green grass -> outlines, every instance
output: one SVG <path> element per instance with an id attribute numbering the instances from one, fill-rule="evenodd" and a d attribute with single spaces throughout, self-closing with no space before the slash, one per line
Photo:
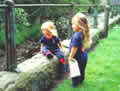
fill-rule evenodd
<path id="1" fill-rule="evenodd" d="M 89 58 L 86 71 L 86 77 L 85 82 L 81 85 L 78 86 L 78 88 L 72 88 L 71 85 L 71 80 L 67 79 L 65 80 L 54 89 L 54 91 L 120 91 L 120 67 L 120 46 L 120 29 L 112 29 L 109 34 L 108 38 L 100 41 L 100 42 L 95 49 L 95 50 L 89 53 Z"/>

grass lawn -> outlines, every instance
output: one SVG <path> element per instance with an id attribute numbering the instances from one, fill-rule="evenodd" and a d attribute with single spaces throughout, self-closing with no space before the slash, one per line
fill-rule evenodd
<path id="1" fill-rule="evenodd" d="M 95 49 L 95 50 L 89 53 L 89 58 L 86 71 L 86 78 L 83 84 L 78 86 L 78 88 L 72 88 L 71 85 L 71 80 L 67 79 L 65 80 L 54 89 L 54 91 L 120 91 L 120 59 L 120 29 L 112 29 L 109 33 L 109 34 L 108 38 L 100 41 L 100 42 Z"/>

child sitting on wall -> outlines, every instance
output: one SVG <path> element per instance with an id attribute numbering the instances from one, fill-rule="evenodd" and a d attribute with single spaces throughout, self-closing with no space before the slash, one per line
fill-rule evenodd
<path id="1" fill-rule="evenodd" d="M 59 61 L 62 66 L 61 69 L 62 67 L 62 72 L 66 72 L 66 68 L 67 70 L 66 65 L 67 67 L 66 62 L 64 56 L 64 54 L 61 50 L 61 45 L 59 37 L 58 39 L 57 31 L 56 27 L 52 21 L 48 21 L 44 23 L 43 23 L 41 27 L 41 28 L 43 35 L 40 39 L 39 41 L 41 44 L 41 50 L 44 55 L 49 59 L 53 58 L 53 55 L 57 56 L 57 57 Z"/>

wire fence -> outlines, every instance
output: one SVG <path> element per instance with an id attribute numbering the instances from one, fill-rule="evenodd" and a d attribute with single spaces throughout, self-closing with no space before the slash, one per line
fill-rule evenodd
<path id="1" fill-rule="evenodd" d="M 16 43 L 19 43 L 17 44 L 24 42 L 21 39 L 25 40 L 24 39 L 23 35 L 24 37 L 25 35 L 25 39 L 31 38 L 36 35 L 40 36 L 40 25 L 45 21 L 50 19 L 50 20 L 54 21 L 57 27 L 60 38 L 66 39 L 64 38 L 69 38 L 73 32 L 70 26 L 71 22 L 71 16 L 73 16 L 76 12 L 80 11 L 84 13 L 88 16 L 89 16 L 89 22 L 91 23 L 91 27 L 97 27 L 97 25 L 99 14 L 105 12 L 102 10 L 98 10 L 102 8 L 104 8 L 103 9 L 107 7 L 102 5 L 88 4 L 90 5 L 78 4 L 15 4 L 13 8 L 15 8 L 15 16 L 16 22 L 15 20 L 16 28 Z M 5 17 L 4 9 L 7 8 L 8 8 L 8 6 L 4 4 L 1 4 L 0 7 L 0 27 L 3 28 L 5 27 Z M 4 32 L 3 30 L 0 30 L 0 34 L 4 35 L 1 32 L 1 31 Z M 114 7 L 112 6 L 117 5 L 115 4 L 111 6 Z M 17 41 L 17 40 L 21 40 L 22 41 Z M 114 11 L 114 9 L 111 9 L 112 10 Z M 116 11 L 117 9 L 117 8 L 115 9 Z M 83 11 L 80 10 L 83 9 Z M 36 27 L 34 28 L 33 28 L 34 26 Z M 25 49 L 27 49 L 26 46 Z M 12 63 L 11 65 L 13 66 Z M 85 8 L 85 12 L 84 10 Z M 21 53 L 20 55 L 22 55 Z M 37 25 L 37 28 L 36 26 Z M 1 35 L 0 36 L 1 38 Z M 29 51 L 29 48 L 28 49 Z"/>

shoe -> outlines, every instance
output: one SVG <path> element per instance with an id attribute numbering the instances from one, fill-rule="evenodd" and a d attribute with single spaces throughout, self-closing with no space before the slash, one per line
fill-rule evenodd
<path id="1" fill-rule="evenodd" d="M 72 78 L 72 87 L 76 88 L 74 87 L 76 87 L 80 84 L 79 79 L 79 77 L 74 77 L 76 78 Z"/>
<path id="2" fill-rule="evenodd" d="M 52 59 L 53 57 L 53 55 L 52 54 L 48 54 L 47 57 L 48 59 Z"/>
<path id="3" fill-rule="evenodd" d="M 80 84 L 72 84 L 72 88 L 77 88 L 79 85 Z"/>

